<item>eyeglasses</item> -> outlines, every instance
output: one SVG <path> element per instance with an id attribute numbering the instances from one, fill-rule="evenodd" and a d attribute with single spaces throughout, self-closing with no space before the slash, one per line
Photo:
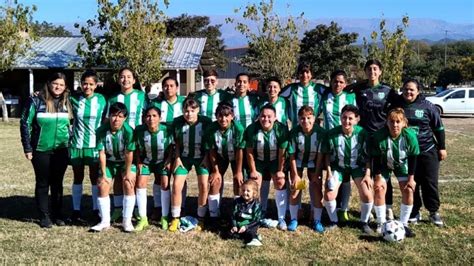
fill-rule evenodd
<path id="1" fill-rule="evenodd" d="M 215 79 L 207 78 L 203 80 L 205 81 L 203 82 L 208 83 L 214 84 L 218 81 Z"/>

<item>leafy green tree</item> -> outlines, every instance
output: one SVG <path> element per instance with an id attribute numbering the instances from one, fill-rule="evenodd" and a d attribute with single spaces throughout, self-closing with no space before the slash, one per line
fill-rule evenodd
<path id="1" fill-rule="evenodd" d="M 166 21 L 166 31 L 168 36 L 173 37 L 207 37 L 206 42 L 200 64 L 205 70 L 212 68 L 224 69 L 226 66 L 228 61 L 224 53 L 225 46 L 224 45 L 224 41 L 221 36 L 222 35 L 220 29 L 221 25 L 210 25 L 210 18 L 207 16 L 192 16 L 185 14 L 183 14 L 177 17 L 171 18 Z"/>
<path id="2" fill-rule="evenodd" d="M 12 5 L 5 4 L 4 6 L 0 6 L 0 72 L 7 70 L 12 68 L 17 57 L 26 55 L 31 47 L 32 43 L 35 39 L 35 36 L 31 26 L 32 22 L 32 15 L 36 10 L 36 6 L 25 6 L 14 1 Z"/>
<path id="3" fill-rule="evenodd" d="M 274 0 L 267 1 L 263 0 L 258 4 L 248 4 L 245 8 L 236 8 L 235 13 L 241 13 L 244 22 L 237 21 L 231 18 L 227 18 L 225 22 L 235 24 L 235 29 L 245 36 L 249 47 L 248 54 L 240 59 L 240 64 L 248 68 L 251 73 L 261 79 L 265 79 L 274 76 L 278 77 L 284 84 L 288 83 L 294 74 L 296 68 L 300 48 L 298 35 L 299 31 L 298 22 L 305 23 L 302 14 L 296 18 L 290 16 L 284 19 L 280 18 L 273 10 Z"/>
<path id="4" fill-rule="evenodd" d="M 438 84 L 444 87 L 446 87 L 451 84 L 457 84 L 461 83 L 462 79 L 462 77 L 461 73 L 459 69 L 453 68 L 444 68 L 438 75 Z"/>
<path id="5" fill-rule="evenodd" d="M 42 37 L 68 37 L 72 36 L 72 33 L 64 28 L 64 26 L 57 26 L 51 23 L 49 23 L 45 21 L 41 22 L 35 21 L 32 25 L 33 30 L 37 36 Z"/>
<path id="6" fill-rule="evenodd" d="M 77 23 L 75 26 L 80 29 L 81 33 L 87 42 L 87 47 L 78 46 L 77 50 L 78 54 L 84 58 L 81 66 L 88 67 L 106 66 L 116 69 L 126 66 L 130 67 L 135 70 L 141 82 L 146 85 L 159 80 L 162 76 L 161 71 L 163 63 L 162 56 L 171 50 L 172 43 L 166 41 L 166 33 L 165 16 L 157 1 L 151 0 L 119 0 L 117 4 L 116 1 L 98 0 L 98 15 L 93 19 L 87 21 L 87 25 L 80 27 Z M 103 32 L 103 36 L 94 36 L 93 32 Z M 164 5 L 167 6 L 168 1 L 164 0 Z"/>
<path id="7" fill-rule="evenodd" d="M 377 59 L 381 61 L 384 67 L 384 70 L 382 74 L 382 79 L 396 89 L 400 88 L 402 85 L 402 79 L 404 60 L 406 57 L 408 43 L 408 39 L 405 34 L 409 21 L 409 17 L 405 15 L 402 19 L 402 24 L 397 26 L 396 30 L 393 33 L 386 28 L 386 23 L 385 19 L 382 19 L 379 25 L 380 33 L 373 31 L 371 35 L 371 41 L 370 45 L 365 37 L 364 40 L 364 48 L 367 49 L 368 53 L 367 59 Z M 380 40 L 382 47 L 377 46 Z"/>
<path id="8" fill-rule="evenodd" d="M 313 76 L 315 77 L 329 80 L 330 73 L 336 69 L 345 69 L 348 73 L 351 65 L 359 65 L 362 58 L 361 48 L 351 45 L 356 42 L 358 35 L 357 33 L 341 33 L 341 29 L 336 22 L 332 22 L 329 26 L 322 24 L 318 25 L 313 29 L 309 31 L 306 31 L 300 45 L 300 61 L 311 64 L 313 71 Z"/>

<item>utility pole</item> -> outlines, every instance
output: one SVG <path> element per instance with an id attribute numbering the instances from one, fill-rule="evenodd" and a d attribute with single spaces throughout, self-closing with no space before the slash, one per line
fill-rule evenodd
<path id="1" fill-rule="evenodd" d="M 445 44 L 444 59 L 444 68 L 446 68 L 447 62 L 447 36 L 448 30 L 445 30 Z"/>

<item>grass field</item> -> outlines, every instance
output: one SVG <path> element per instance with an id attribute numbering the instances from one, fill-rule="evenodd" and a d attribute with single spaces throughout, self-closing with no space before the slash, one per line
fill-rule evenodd
<path id="1" fill-rule="evenodd" d="M 312 263 L 333 264 L 378 264 L 382 263 L 399 264 L 449 264 L 472 265 L 474 261 L 474 227 L 472 221 L 474 217 L 474 183 L 472 171 L 474 167 L 474 119 L 448 118 L 444 120 L 447 130 L 448 161 L 442 163 L 440 188 L 442 204 L 441 211 L 447 226 L 441 229 L 425 222 L 412 227 L 418 236 L 411 239 L 406 239 L 401 243 L 386 243 L 375 237 L 363 237 L 355 225 L 359 215 L 357 194 L 354 190 L 351 202 L 351 225 L 322 235 L 313 232 L 305 223 L 294 233 L 277 231 L 276 229 L 260 229 L 264 246 L 257 248 L 242 248 L 242 242 L 235 240 L 224 240 L 217 232 L 190 232 L 185 234 L 164 232 L 154 225 L 144 232 L 129 234 L 122 233 L 119 226 L 100 234 L 88 233 L 88 227 L 68 226 L 46 230 L 39 227 L 34 202 L 34 174 L 31 164 L 23 156 L 19 134 L 18 121 L 0 124 L 0 264 L 101 264 L 105 263 L 124 264 L 138 263 L 235 264 L 253 263 L 266 264 Z M 72 173 L 69 168 L 64 182 L 65 188 L 64 212 L 70 214 Z M 196 194 L 195 183 L 191 178 L 189 193 L 191 197 L 188 201 L 189 212 L 193 212 Z M 83 208 L 88 216 L 90 208 L 90 187 L 86 181 L 84 190 L 88 195 L 85 199 Z M 395 207 L 397 216 L 401 193 L 395 190 Z M 225 197 L 231 198 L 230 186 L 227 186 Z M 229 198 L 225 202 L 225 211 L 230 206 L 231 202 Z M 428 214 L 423 211 L 425 219 Z"/>

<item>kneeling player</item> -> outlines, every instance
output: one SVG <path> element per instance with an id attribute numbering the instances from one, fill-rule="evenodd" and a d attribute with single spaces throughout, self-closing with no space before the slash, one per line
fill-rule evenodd
<path id="1" fill-rule="evenodd" d="M 327 227 L 327 231 L 337 226 L 338 220 L 336 209 L 336 197 L 344 175 L 351 175 L 358 189 L 361 203 L 361 214 L 360 218 L 363 232 L 369 234 L 373 233 L 368 224 L 369 216 L 373 206 L 372 183 L 366 148 L 368 135 L 365 130 L 357 125 L 359 118 L 359 113 L 358 108 L 352 105 L 346 105 L 341 112 L 341 125 L 335 127 L 328 132 L 322 146 L 322 153 L 326 154 L 327 176 L 325 193 L 324 194 L 324 204 L 332 224 Z"/>
<path id="2" fill-rule="evenodd" d="M 109 123 L 102 125 L 97 131 L 97 148 L 99 152 L 100 171 L 98 185 L 99 190 L 98 205 L 101 218 L 101 222 L 91 228 L 91 231 L 99 232 L 110 227 L 110 201 L 109 194 L 112 179 L 117 177 L 122 180 L 123 190 L 125 195 L 123 199 L 123 230 L 131 233 L 134 229 L 131 219 L 135 202 L 135 196 L 134 187 L 136 176 L 136 168 L 133 164 L 133 152 L 135 149 L 135 144 L 133 140 L 133 130 L 129 125 L 124 122 L 128 114 L 126 106 L 123 103 L 117 102 L 110 106 L 109 113 Z"/>
<path id="3" fill-rule="evenodd" d="M 199 221 L 198 230 L 202 229 L 203 225 L 203 221 L 207 211 L 206 206 L 208 194 L 208 182 L 209 172 L 206 166 L 207 157 L 203 152 L 203 136 L 206 129 L 211 122 L 209 118 L 198 115 L 199 111 L 199 106 L 196 100 L 188 98 L 183 105 L 183 116 L 178 117 L 173 123 L 173 130 L 176 147 L 176 158 L 174 164 L 174 177 L 172 193 L 171 214 L 173 218 L 169 227 L 169 231 L 177 231 L 179 227 L 179 218 L 181 214 L 181 208 L 182 196 L 182 190 L 188 174 L 194 165 L 197 174 L 199 191 L 197 212 Z"/>
<path id="4" fill-rule="evenodd" d="M 293 191 L 290 197 L 290 211 L 291 221 L 288 226 L 288 231 L 296 231 L 298 224 L 297 219 L 301 194 L 295 187 L 300 181 L 303 175 L 303 171 L 306 166 L 307 174 L 310 181 L 310 190 L 313 209 L 314 222 L 313 229 L 318 232 L 322 233 L 324 229 L 321 223 L 322 205 L 322 180 L 320 179 L 321 155 L 319 155 L 320 147 L 321 142 L 324 136 L 325 131 L 319 125 L 315 124 L 315 117 L 313 108 L 306 105 L 298 110 L 299 125 L 292 129 L 290 133 L 290 144 L 289 148 L 290 160 L 290 166 L 292 189 Z M 317 157 L 320 162 L 317 169 Z"/>
<path id="5" fill-rule="evenodd" d="M 137 127 L 135 134 L 139 152 L 137 160 L 140 171 L 137 182 L 137 199 L 138 211 L 140 219 L 135 228 L 136 231 L 140 231 L 148 226 L 147 209 L 147 194 L 146 190 L 149 176 L 154 173 L 156 179 L 160 179 L 161 191 L 161 198 L 162 208 L 161 225 L 164 230 L 168 230 L 168 217 L 170 205 L 170 199 L 169 180 L 171 164 L 170 157 L 171 145 L 173 141 L 172 133 L 169 126 L 160 123 L 161 111 L 155 105 L 147 108 L 144 114 L 145 125 L 141 125 Z"/>

